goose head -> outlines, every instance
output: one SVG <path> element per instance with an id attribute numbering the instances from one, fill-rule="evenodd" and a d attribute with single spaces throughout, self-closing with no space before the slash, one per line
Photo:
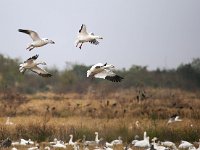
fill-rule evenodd
<path id="1" fill-rule="evenodd" d="M 47 39 L 49 38 L 43 38 L 43 40 L 47 43 L 54 44 L 56 43 L 52 40 Z"/>

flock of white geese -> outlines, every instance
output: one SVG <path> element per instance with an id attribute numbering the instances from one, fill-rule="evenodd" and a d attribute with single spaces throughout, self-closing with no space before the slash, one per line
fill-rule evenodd
<path id="1" fill-rule="evenodd" d="M 119 82 L 124 78 L 115 74 L 113 71 L 115 68 L 114 66 L 106 63 L 104 64 L 100 63 L 96 63 L 98 64 L 93 65 L 90 70 L 87 71 L 87 77 L 91 77 L 100 78 L 112 81 L 113 82 Z M 38 54 L 36 55 L 31 57 L 27 59 L 24 63 L 20 64 L 19 70 L 21 73 L 25 73 L 27 71 L 25 70 L 30 70 L 35 73 L 43 77 L 50 77 L 53 75 L 51 74 L 45 70 L 39 67 L 38 65 L 46 65 L 46 63 L 41 61 L 38 62 L 36 61 L 39 55 Z M 75 42 L 77 48 L 78 46 L 81 50 L 83 43 L 84 43 L 88 42 L 95 45 L 98 45 L 99 43 L 98 39 L 104 39 L 100 36 L 93 35 L 95 34 L 93 33 L 88 33 L 86 27 L 86 25 L 82 24 L 78 34 L 77 37 L 76 41 Z M 26 49 L 30 51 L 34 49 L 34 48 L 41 47 L 47 44 L 54 44 L 56 43 L 52 40 L 47 39 L 49 38 L 40 38 L 40 37 L 37 32 L 31 30 L 19 29 L 18 30 L 18 31 L 29 35 L 32 39 L 33 40 L 28 46 Z"/>
<path id="2" fill-rule="evenodd" d="M 123 141 L 121 137 L 119 135 L 118 139 L 108 142 L 98 137 L 98 132 L 95 132 L 95 137 L 94 141 L 87 141 L 85 136 L 82 137 L 84 138 L 80 140 L 80 139 L 75 142 L 73 140 L 73 135 L 69 135 L 70 139 L 66 144 L 64 141 L 59 140 L 55 138 L 53 141 L 48 143 L 44 148 L 45 150 L 58 149 L 67 149 L 70 147 L 75 150 L 81 150 L 79 149 L 87 150 L 91 149 L 96 150 L 112 150 L 116 147 L 117 147 L 123 150 L 132 150 L 135 148 L 139 148 L 147 150 L 176 150 L 180 149 L 191 150 L 200 150 L 200 142 L 196 142 L 195 144 L 199 144 L 197 148 L 191 143 L 187 141 L 181 141 L 177 148 L 176 144 L 170 141 L 158 141 L 157 137 L 152 138 L 150 143 L 150 139 L 146 132 L 144 132 L 144 135 L 142 140 L 135 139 L 129 144 L 123 143 Z M 19 150 L 15 147 L 19 146 L 23 146 L 30 147 L 26 149 L 29 150 L 40 150 L 40 145 L 30 140 L 20 139 L 20 141 L 18 142 L 11 142 L 12 148 L 11 150 Z"/>
<path id="3" fill-rule="evenodd" d="M 174 144 L 172 141 L 155 142 L 159 139 L 155 137 L 150 141 L 150 139 L 146 132 L 145 132 L 142 140 L 135 139 L 128 145 L 124 144 L 120 135 L 119 138 L 110 142 L 107 142 L 101 138 L 100 140 L 98 137 L 98 132 L 95 132 L 95 137 L 94 141 L 86 141 L 85 135 L 81 141 L 79 140 L 73 143 L 73 135 L 69 135 L 71 139 L 66 143 L 60 140 L 55 139 L 51 142 L 48 143 L 50 144 L 43 149 L 47 150 L 54 149 L 58 148 L 65 149 L 69 146 L 73 147 L 74 150 L 79 150 L 81 146 L 83 150 L 88 150 L 92 145 L 94 150 L 112 150 L 115 145 L 121 145 L 123 150 L 132 150 L 133 147 L 136 147 L 148 150 L 163 150 L 172 149 L 176 150 L 178 149 L 200 150 L 200 142 L 197 149 L 193 144 L 186 141 L 181 141 L 181 142 L 177 149 L 175 142 Z M 87 72 L 87 77 L 92 77 L 105 79 L 114 82 L 120 82 L 123 78 L 113 72 L 115 68 L 114 65 L 108 64 L 97 63 L 90 68 Z M 27 59 L 24 63 L 20 64 L 19 69 L 20 73 L 25 73 L 27 69 L 43 77 L 50 77 L 53 75 L 41 68 L 37 65 L 46 65 L 46 63 L 41 61 L 36 61 L 39 55 L 37 54 Z M 84 24 L 82 24 L 77 37 L 76 42 L 75 40 L 76 47 L 82 48 L 83 43 L 88 42 L 92 44 L 98 45 L 99 43 L 98 39 L 104 39 L 100 36 L 97 36 L 92 33 L 88 33 Z M 55 44 L 55 42 L 46 38 L 40 38 L 37 32 L 30 30 L 20 29 L 17 31 L 28 34 L 32 38 L 33 42 L 29 44 L 26 49 L 30 51 L 37 47 L 41 47 L 47 44 Z M 40 145 L 35 143 L 30 140 L 20 139 L 20 142 L 11 142 L 12 150 L 17 150 L 16 146 L 29 146 L 28 150 L 40 150 Z M 175 122 L 182 121 L 178 115 L 172 115 L 167 124 Z M 5 125 L 14 125 L 8 118 Z M 35 145 L 32 148 L 31 145 Z M 126 145 L 124 148 L 123 145 Z"/>

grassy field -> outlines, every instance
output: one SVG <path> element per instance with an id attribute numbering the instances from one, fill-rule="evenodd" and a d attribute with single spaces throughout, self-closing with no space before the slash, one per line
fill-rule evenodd
<path id="1" fill-rule="evenodd" d="M 112 140 L 117 139 L 118 136 L 122 136 L 124 143 L 130 143 L 137 134 L 142 139 L 144 130 L 152 139 L 155 135 L 160 140 L 169 140 L 180 144 L 180 140 L 197 141 L 200 137 L 200 93 L 196 92 L 191 92 L 179 90 L 165 89 L 146 89 L 145 91 L 145 98 L 138 100 L 138 90 L 134 89 L 117 91 L 114 93 L 106 93 L 94 91 L 82 94 L 73 93 L 67 94 L 39 93 L 32 95 L 23 95 L 16 93 L 8 94 L 2 93 L 1 97 L 0 110 L 1 117 L 0 120 L 0 139 L 2 140 L 9 137 L 14 141 L 21 139 L 19 138 L 30 139 L 28 138 L 43 144 L 56 138 L 68 142 L 70 133 L 74 135 L 74 140 L 82 139 L 83 135 L 86 135 L 86 140 L 94 140 L 95 136 L 94 133 L 95 131 L 99 132 L 99 137 L 104 139 L 109 142 Z M 175 123 L 167 125 L 168 118 L 174 114 L 178 114 L 184 120 L 181 122 Z M 5 125 L 6 119 L 9 116 L 14 125 Z M 139 120 L 139 127 L 134 123 Z"/>

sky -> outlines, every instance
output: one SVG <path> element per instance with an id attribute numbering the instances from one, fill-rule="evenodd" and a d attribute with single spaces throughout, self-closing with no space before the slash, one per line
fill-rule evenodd
<path id="1" fill-rule="evenodd" d="M 47 0 L 34 0 L 30 1 L 24 0 L 1 0 L 0 3 L 0 42 L 0 53 L 13 58 L 19 58 L 23 61 L 36 54 L 39 54 L 39 60 L 45 61 L 49 67 L 57 67 L 64 70 L 67 62 L 77 63 L 87 65 L 92 65 L 100 62 L 113 64 L 117 69 L 125 68 L 129 68 L 133 65 L 148 66 L 149 71 L 157 68 L 164 69 L 169 69 L 178 67 L 182 63 L 189 63 L 194 58 L 200 57 L 200 0 L 98 0 L 59 0 L 55 1 Z M 96 46 L 88 43 L 84 44 L 81 50 L 75 46 L 74 42 L 80 28 L 81 24 L 86 24 L 88 32 L 92 32 L 103 37 L 103 40 L 99 40 L 100 44 Z M 55 45 L 46 45 L 42 47 L 34 49 L 30 52 L 26 50 L 27 45 L 32 42 L 31 38 L 27 35 L 17 31 L 19 28 L 37 31 L 42 38 L 46 37 L 55 41 Z"/>

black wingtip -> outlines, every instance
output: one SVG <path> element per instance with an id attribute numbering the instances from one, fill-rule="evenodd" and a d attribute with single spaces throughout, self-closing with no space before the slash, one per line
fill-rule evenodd
<path id="1" fill-rule="evenodd" d="M 83 24 L 82 24 L 80 29 L 79 32 L 80 33 L 83 27 Z"/>
<path id="2" fill-rule="evenodd" d="M 22 29 L 18 29 L 19 32 L 24 32 L 26 30 Z"/>
<path id="3" fill-rule="evenodd" d="M 178 116 L 177 114 L 173 114 L 170 118 L 174 118 Z"/>
<path id="4" fill-rule="evenodd" d="M 105 67 L 107 65 L 107 61 L 104 65 Z"/>
<path id="5" fill-rule="evenodd" d="M 18 29 L 18 31 L 23 33 L 30 34 L 30 30 L 20 29 Z"/>
<path id="6" fill-rule="evenodd" d="M 124 78 L 117 75 L 113 76 L 107 76 L 104 78 L 113 82 L 121 82 L 123 80 L 121 79 L 125 79 Z"/>
<path id="7" fill-rule="evenodd" d="M 39 74 L 40 76 L 45 77 L 52 77 L 52 74 L 48 73 L 49 74 Z"/>

